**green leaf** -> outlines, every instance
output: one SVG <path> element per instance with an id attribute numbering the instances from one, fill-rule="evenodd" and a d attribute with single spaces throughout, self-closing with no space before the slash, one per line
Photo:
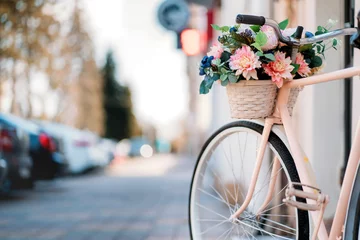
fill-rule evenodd
<path id="1" fill-rule="evenodd" d="M 228 77 L 230 82 L 232 83 L 236 83 L 238 79 L 236 78 L 238 77 L 233 74 L 230 74 Z"/>
<path id="2" fill-rule="evenodd" d="M 258 51 L 257 53 L 256 51 L 256 55 L 260 57 L 265 55 L 263 53 L 262 51 Z"/>
<path id="3" fill-rule="evenodd" d="M 221 81 L 221 85 L 224 86 L 228 85 L 229 81 L 230 80 L 223 80 L 225 81 Z"/>
<path id="4" fill-rule="evenodd" d="M 270 61 L 275 61 L 275 57 L 274 54 L 270 53 L 266 53 L 268 54 L 264 54 L 264 55 L 266 58 L 272 60 Z"/>
<path id="5" fill-rule="evenodd" d="M 281 30 L 285 30 L 289 23 L 289 19 L 287 19 L 279 23 L 279 27 Z"/>
<path id="6" fill-rule="evenodd" d="M 261 32 L 258 32 L 255 38 L 255 43 L 258 43 L 260 47 L 261 46 L 264 46 L 267 42 L 267 37 L 265 33 L 260 31 Z"/>
<path id="7" fill-rule="evenodd" d="M 216 65 L 216 66 L 220 65 L 221 61 L 220 59 L 214 59 L 213 61 L 212 59 L 212 64 Z"/>
<path id="8" fill-rule="evenodd" d="M 220 80 L 223 81 L 227 80 L 228 76 L 229 75 L 223 74 L 221 75 L 220 76 Z"/>
<path id="9" fill-rule="evenodd" d="M 335 47 L 338 45 L 338 41 L 335 37 L 332 41 L 332 46 Z"/>
<path id="10" fill-rule="evenodd" d="M 211 24 L 211 27 L 215 30 L 220 31 L 221 29 L 221 27 L 215 24 Z"/>
<path id="11" fill-rule="evenodd" d="M 318 53 L 321 53 L 323 48 L 320 44 L 318 45 L 316 45 L 316 49 Z"/>
<path id="12" fill-rule="evenodd" d="M 220 58 L 222 62 L 225 62 L 229 60 L 231 55 L 231 53 L 227 51 L 225 51 L 221 54 L 221 58 Z"/>
<path id="13" fill-rule="evenodd" d="M 213 81 L 216 81 L 220 79 L 220 74 L 216 73 L 214 74 L 213 75 L 211 78 Z"/>
<path id="14" fill-rule="evenodd" d="M 309 67 L 320 67 L 322 65 L 322 61 L 321 57 L 317 56 L 314 56 L 311 60 L 311 66 Z"/>
<path id="15" fill-rule="evenodd" d="M 201 94 L 205 94 L 209 93 L 209 90 L 206 86 L 205 80 L 203 80 L 200 85 L 199 93 Z"/>
<path id="16" fill-rule="evenodd" d="M 214 82 L 213 78 L 207 76 L 206 75 L 204 79 L 205 83 L 205 87 L 208 89 L 211 89 Z"/>
<path id="17" fill-rule="evenodd" d="M 224 26 L 219 29 L 223 32 L 228 32 L 230 29 L 230 27 L 228 26 Z"/>
<path id="18" fill-rule="evenodd" d="M 313 45 L 311 44 L 308 44 L 300 46 L 299 51 L 300 52 L 306 51 L 312 49 L 313 47 Z"/>
<path id="19" fill-rule="evenodd" d="M 258 43 L 254 42 L 256 43 L 251 44 L 251 46 L 255 47 L 258 51 L 262 53 L 261 47 Z"/>
<path id="20" fill-rule="evenodd" d="M 256 33 L 258 33 L 260 30 L 260 26 L 258 25 L 253 25 L 249 27 L 251 28 L 249 29 L 251 29 Z"/>
<path id="21" fill-rule="evenodd" d="M 262 53 L 263 52 L 260 45 L 259 44 L 255 42 L 256 43 L 251 44 L 251 46 L 255 47 L 258 51 Z"/>
<path id="22" fill-rule="evenodd" d="M 295 74 L 298 70 L 300 66 L 300 64 L 291 64 L 294 68 L 292 72 L 291 73 L 291 74 Z"/>

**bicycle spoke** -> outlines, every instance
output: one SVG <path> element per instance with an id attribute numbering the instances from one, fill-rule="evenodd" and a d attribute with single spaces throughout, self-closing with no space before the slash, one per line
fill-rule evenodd
<path id="1" fill-rule="evenodd" d="M 286 185 L 282 188 L 282 190 L 280 190 L 277 194 L 273 196 L 271 200 L 265 207 L 267 207 L 271 202 L 274 198 L 275 197 L 279 195 L 282 191 L 287 188 L 288 184 Z M 272 207 L 272 208 L 264 210 L 261 212 L 259 214 L 269 211 L 275 208 L 276 207 Z M 283 205 L 286 203 L 283 203 L 277 206 L 278 207 Z"/>
<path id="2" fill-rule="evenodd" d="M 274 216 L 283 217 L 296 218 L 296 216 L 292 215 L 288 215 L 274 214 L 261 214 L 261 216 Z"/>
<path id="3" fill-rule="evenodd" d="M 223 221 L 207 229 L 203 232 L 200 233 L 200 235 L 202 235 L 206 233 L 207 232 L 208 232 L 214 228 L 219 226 L 225 223 L 226 222 L 228 222 L 228 220 L 223 220 Z"/>
<path id="4" fill-rule="evenodd" d="M 234 197 L 229 191 L 226 187 L 224 183 L 221 180 L 221 179 L 212 168 L 212 167 L 209 166 L 208 162 L 206 162 L 206 164 L 217 179 L 219 179 L 220 182 L 224 189 L 225 193 L 225 197 L 228 203 L 229 201 L 228 197 L 226 193 L 226 191 L 229 195 L 229 196 L 233 198 L 234 199 L 235 199 Z M 216 161 L 215 155 L 214 157 L 215 161 Z"/>
<path id="5" fill-rule="evenodd" d="M 261 225 L 269 227 L 283 232 L 286 233 L 296 236 L 296 233 L 291 232 L 284 230 L 280 228 L 275 227 L 270 225 L 259 222 L 256 222 L 250 219 L 249 220 L 249 221 L 253 221 L 255 223 L 261 224 Z"/>
<path id="6" fill-rule="evenodd" d="M 263 219 L 270 222 L 278 225 L 293 231 L 296 231 L 296 229 L 290 227 L 277 222 L 269 219 L 268 218 L 260 217 Z"/>
<path id="7" fill-rule="evenodd" d="M 218 193 L 218 191 L 216 191 L 216 189 L 211 186 L 210 186 L 217 194 L 220 198 L 219 198 L 215 196 L 214 196 L 206 191 L 202 189 L 198 188 L 199 190 L 199 191 L 203 192 L 203 193 L 208 195 L 219 201 L 224 203 L 228 206 L 230 214 L 232 213 L 231 206 L 230 208 L 230 203 L 226 202 L 221 195 L 221 194 Z"/>
<path id="8" fill-rule="evenodd" d="M 261 231 L 273 237 L 276 237 L 289 240 L 294 240 L 292 239 L 281 236 L 276 235 L 269 232 L 261 228 L 256 228 L 256 227 L 241 221 L 237 219 L 236 219 L 238 222 L 244 225 L 254 229 L 255 230 Z"/>
<path id="9" fill-rule="evenodd" d="M 223 218 L 224 219 L 228 220 L 229 219 L 224 216 L 206 207 L 198 203 L 195 204 L 202 208 L 209 211 L 210 212 L 214 213 L 215 215 L 219 215 L 218 216 Z"/>
<path id="10" fill-rule="evenodd" d="M 301 232 L 298 232 L 299 225 L 294 222 L 307 222 L 297 219 L 296 209 L 291 209 L 281 201 L 293 175 L 288 169 L 287 162 L 283 162 L 278 153 L 279 146 L 267 143 L 263 162 L 252 198 L 249 205 L 237 220 L 230 220 L 230 216 L 238 210 L 246 196 L 256 163 L 255 161 L 259 151 L 259 145 L 261 138 L 261 132 L 257 135 L 248 130 L 243 131 L 243 127 L 233 131 L 225 130 L 223 134 L 215 135 L 215 141 L 209 143 L 208 150 L 204 152 L 204 157 L 200 156 L 198 166 L 199 170 L 195 170 L 195 180 L 192 186 L 192 192 L 190 214 L 192 231 L 198 240 L 220 240 L 269 239 L 294 239 L 298 236 L 307 236 Z M 270 182 L 276 182 L 275 187 L 269 202 L 264 203 L 260 202 L 265 199 L 265 193 L 269 194 Z M 281 164 L 274 169 L 274 162 L 279 160 Z M 280 187 L 279 180 L 283 181 L 283 173 L 286 181 Z"/>
<path id="11" fill-rule="evenodd" d="M 232 231 L 232 228 L 228 228 L 230 229 L 225 230 L 225 232 L 224 232 L 217 238 L 215 239 L 218 240 L 223 239 L 221 238 L 225 235 L 223 234 L 227 234 L 227 233 Z M 225 237 L 225 239 L 226 239 L 226 238 Z"/>

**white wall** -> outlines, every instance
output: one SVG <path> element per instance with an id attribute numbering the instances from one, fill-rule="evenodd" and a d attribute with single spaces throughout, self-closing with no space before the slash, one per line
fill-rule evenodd
<path id="1" fill-rule="evenodd" d="M 344 144 L 344 100 L 344 81 L 334 81 L 332 82 L 316 85 L 312 87 L 306 87 L 299 99 L 294 117 L 298 130 L 298 134 L 301 144 L 308 156 L 316 173 L 317 181 L 324 193 L 329 195 L 331 200 L 324 217 L 329 217 L 333 215 L 335 210 L 340 189 L 339 180 L 340 167 L 342 166 L 344 153 L 343 142 Z M 342 27 L 344 24 L 343 20 L 344 4 L 343 0 L 319 0 L 315 1 L 303 1 L 303 14 L 298 16 L 298 24 L 303 25 L 306 29 L 315 30 L 316 25 L 326 25 L 328 19 L 335 19 L 339 21 L 338 25 L 334 28 Z M 326 58 L 326 65 L 324 72 L 334 71 L 343 68 L 343 48 L 337 51 L 330 50 L 325 54 Z"/>
<path id="2" fill-rule="evenodd" d="M 360 81 L 359 76 L 355 76 L 353 82 L 353 114 L 353 126 L 352 124 L 353 133 L 355 133 L 356 125 L 359 120 L 360 122 Z M 354 57 L 354 66 L 359 66 L 360 64 L 360 50 L 356 49 L 355 48 Z M 357 22 L 356 17 L 359 10 L 360 12 L 360 0 L 356 0 L 355 9 L 355 22 Z"/>

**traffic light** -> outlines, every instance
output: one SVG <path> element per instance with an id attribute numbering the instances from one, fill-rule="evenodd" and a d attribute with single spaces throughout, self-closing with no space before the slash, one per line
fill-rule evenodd
<path id="1" fill-rule="evenodd" d="M 182 49 L 185 54 L 189 56 L 193 56 L 202 53 L 204 41 L 204 34 L 201 34 L 200 30 L 194 29 L 184 29 L 180 34 L 180 40 Z"/>

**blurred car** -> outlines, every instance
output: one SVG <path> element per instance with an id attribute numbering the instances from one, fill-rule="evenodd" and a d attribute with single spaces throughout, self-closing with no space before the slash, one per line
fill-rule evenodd
<path id="1" fill-rule="evenodd" d="M 87 135 L 90 142 L 89 153 L 89 157 L 91 161 L 92 167 L 103 167 L 109 164 L 109 162 L 113 159 L 114 155 L 115 145 L 109 143 L 110 140 L 105 140 L 101 139 L 98 135 L 92 132 L 87 130 L 83 130 L 84 134 L 86 134 Z"/>
<path id="2" fill-rule="evenodd" d="M 114 159 L 115 155 L 116 149 L 118 142 L 115 140 L 105 138 L 101 138 L 98 144 L 98 147 L 104 150 L 107 156 L 108 162 L 109 163 Z"/>
<path id="3" fill-rule="evenodd" d="M 11 189 L 30 188 L 33 186 L 32 171 L 32 162 L 31 158 L 29 154 L 29 139 L 28 135 L 24 131 L 13 126 L 13 125 L 3 121 L 0 124 L 0 193 L 8 193 Z"/>
<path id="4" fill-rule="evenodd" d="M 32 168 L 31 175 L 33 180 L 50 180 L 54 178 L 59 174 L 66 164 L 62 158 L 56 157 L 57 153 L 57 147 L 55 142 L 51 136 L 46 132 L 42 130 L 39 126 L 32 122 L 10 114 L 0 114 L 0 123 L 6 124 L 15 128 L 23 131 L 28 135 L 29 139 L 29 150 L 30 156 L 32 160 Z"/>
<path id="5" fill-rule="evenodd" d="M 153 154 L 153 147 L 151 147 L 151 143 L 146 138 L 142 137 L 135 137 L 130 139 L 130 148 L 128 154 L 129 157 L 135 157 L 139 156 L 146 157 L 151 157 Z"/>
<path id="6" fill-rule="evenodd" d="M 89 156 L 89 149 L 92 145 L 92 140 L 89 136 L 89 134 L 87 134 L 78 129 L 58 123 L 55 123 L 47 121 L 37 121 L 41 128 L 52 135 L 57 139 L 61 139 L 63 151 L 66 161 L 67 159 L 69 173 L 76 174 L 81 173 L 88 169 L 93 165 Z"/>

